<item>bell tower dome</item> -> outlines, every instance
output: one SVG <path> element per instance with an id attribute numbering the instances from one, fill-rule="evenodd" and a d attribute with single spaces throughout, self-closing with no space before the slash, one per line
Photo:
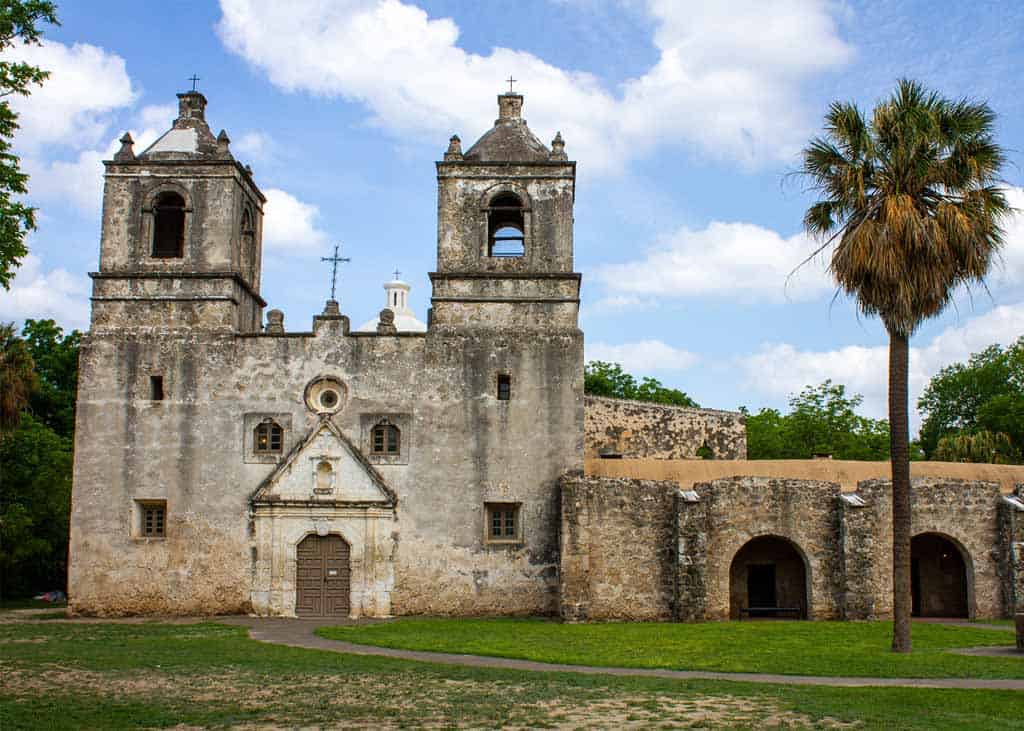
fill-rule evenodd
<path id="1" fill-rule="evenodd" d="M 568 160 L 560 133 L 554 139 L 550 150 L 532 132 L 522 117 L 523 95 L 512 93 L 498 95 L 498 117 L 493 126 L 463 154 L 459 137 L 453 136 L 442 161 L 437 163 L 438 191 L 438 232 L 437 271 L 430 275 L 433 285 L 432 327 L 453 328 L 577 329 L 580 275 L 573 272 L 573 213 L 576 163 Z"/>

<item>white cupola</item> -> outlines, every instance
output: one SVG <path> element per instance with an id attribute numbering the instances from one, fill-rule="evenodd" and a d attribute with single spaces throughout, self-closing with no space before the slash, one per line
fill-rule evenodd
<path id="1" fill-rule="evenodd" d="M 396 271 L 395 278 L 384 283 L 383 287 L 386 293 L 385 308 L 391 310 L 394 314 L 394 325 L 398 332 L 426 332 L 427 328 L 426 324 L 418 320 L 409 306 L 409 293 L 412 286 L 398 278 L 400 273 Z M 378 316 L 360 326 L 356 332 L 376 332 L 379 321 Z"/>

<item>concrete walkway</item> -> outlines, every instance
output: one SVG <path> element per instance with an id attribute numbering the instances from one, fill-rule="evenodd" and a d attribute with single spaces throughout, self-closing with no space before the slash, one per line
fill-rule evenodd
<path id="1" fill-rule="evenodd" d="M 852 687 L 899 687 L 1024 690 L 1024 679 L 983 679 L 949 678 L 942 679 L 837 677 L 717 672 L 605 667 L 545 663 L 516 659 L 383 648 L 321 638 L 313 634 L 315 628 L 325 625 L 325 620 L 242 617 L 230 617 L 217 620 L 226 623 L 248 627 L 250 636 L 257 641 L 294 647 L 450 665 L 541 672 L 568 672 L 592 675 L 605 675 L 625 677 L 648 677 L 678 680 L 719 680 L 777 684 Z M 357 622 L 338 622 L 332 618 L 331 624 L 344 624 Z"/>

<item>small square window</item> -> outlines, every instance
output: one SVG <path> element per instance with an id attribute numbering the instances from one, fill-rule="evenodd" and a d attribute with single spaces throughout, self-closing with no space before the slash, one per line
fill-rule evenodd
<path id="1" fill-rule="evenodd" d="M 164 399 L 164 388 L 162 376 L 156 375 L 150 377 L 150 398 L 154 401 L 160 401 Z"/>
<path id="2" fill-rule="evenodd" d="M 498 400 L 509 401 L 511 394 L 511 376 L 507 374 L 499 374 L 497 377 L 497 396 Z"/>
<path id="3" fill-rule="evenodd" d="M 138 518 L 139 522 L 138 535 L 145 538 L 162 538 L 166 536 L 166 501 L 138 501 Z"/>
<path id="4" fill-rule="evenodd" d="M 520 510 L 520 503 L 485 503 L 486 531 L 486 541 L 493 543 L 518 543 L 521 539 Z"/>
<path id="5" fill-rule="evenodd" d="M 283 428 L 271 419 L 267 419 L 258 425 L 254 431 L 254 442 L 253 449 L 256 454 L 277 454 L 281 453 L 283 444 Z"/>

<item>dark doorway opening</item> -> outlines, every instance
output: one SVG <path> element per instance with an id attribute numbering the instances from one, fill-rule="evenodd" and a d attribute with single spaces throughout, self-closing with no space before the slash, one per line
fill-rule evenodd
<path id="1" fill-rule="evenodd" d="M 774 536 L 761 536 L 751 540 L 736 553 L 730 568 L 730 618 L 737 619 L 752 617 L 808 618 L 808 576 L 805 561 L 795 545 L 786 539 Z"/>
<path id="2" fill-rule="evenodd" d="M 967 618 L 969 614 L 968 586 L 966 564 L 960 549 L 950 540 L 938 534 L 926 533 L 914 537 L 911 543 L 912 615 L 920 617 L 944 617 Z"/>
<path id="3" fill-rule="evenodd" d="M 776 599 L 776 568 L 774 564 L 748 565 L 747 588 L 749 607 L 754 608 L 764 608 L 778 606 Z"/>

